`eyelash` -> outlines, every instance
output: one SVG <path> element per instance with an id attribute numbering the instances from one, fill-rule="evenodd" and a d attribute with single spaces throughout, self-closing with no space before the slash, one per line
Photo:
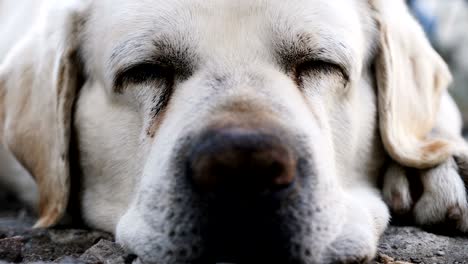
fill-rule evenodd
<path id="1" fill-rule="evenodd" d="M 125 70 L 117 76 L 114 83 L 117 91 L 120 93 L 124 86 L 130 84 L 139 84 L 157 80 L 163 81 L 170 86 L 174 79 L 175 72 L 171 67 L 153 63 L 144 63 L 132 66 Z M 340 66 L 336 64 L 322 60 L 312 60 L 299 64 L 295 69 L 295 78 L 300 85 L 303 81 L 303 78 L 308 76 L 312 72 L 316 72 L 326 74 L 340 73 L 343 80 L 347 82 L 349 78 L 344 69 Z"/>
<path id="2" fill-rule="evenodd" d="M 115 85 L 117 91 L 121 92 L 124 86 L 131 84 L 138 84 L 145 83 L 153 81 L 162 81 L 169 85 L 173 82 L 175 74 L 173 69 L 171 67 L 163 65 L 151 63 L 144 63 L 135 65 L 128 68 L 117 75 L 114 82 L 114 87 Z"/>
<path id="3" fill-rule="evenodd" d="M 340 66 L 336 64 L 322 60 L 312 60 L 299 64 L 295 69 L 295 77 L 298 83 L 302 83 L 304 77 L 306 77 L 311 73 L 315 72 L 316 73 L 322 73 L 328 75 L 328 74 L 339 73 L 343 79 L 346 83 L 349 79 L 349 78 L 345 70 Z"/>

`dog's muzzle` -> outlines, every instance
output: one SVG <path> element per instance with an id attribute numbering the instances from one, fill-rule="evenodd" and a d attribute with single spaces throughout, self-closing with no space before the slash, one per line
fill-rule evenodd
<path id="1" fill-rule="evenodd" d="M 173 150 L 172 164 L 174 173 L 167 175 L 167 184 L 159 184 L 157 189 L 150 189 L 141 204 L 141 216 L 147 229 L 127 230 L 133 227 L 133 219 L 126 220 L 121 238 L 127 246 L 147 263 L 157 260 L 161 263 L 191 263 L 195 264 L 214 263 L 233 263 L 238 264 L 261 263 L 280 263 L 297 264 L 314 263 L 333 236 L 333 231 L 329 223 L 321 220 L 331 218 L 332 209 L 325 210 L 323 199 L 318 199 L 316 193 L 321 194 L 314 160 L 303 144 L 304 136 L 287 129 L 280 122 L 265 122 L 256 124 L 249 122 L 239 122 L 232 124 L 225 122 L 214 122 L 202 130 L 189 132 L 184 137 L 179 139 L 180 145 Z M 140 232 L 144 235 L 144 244 L 132 242 L 142 237 L 134 235 Z M 314 242 L 319 237 L 325 244 Z"/>
<path id="2" fill-rule="evenodd" d="M 276 257 L 285 260 L 289 253 L 283 247 L 289 244 L 288 238 L 290 234 L 281 212 L 287 205 L 291 204 L 299 182 L 297 174 L 298 161 L 297 156 L 284 136 L 280 133 L 273 129 L 262 129 L 238 127 L 224 127 L 205 131 L 193 141 L 187 156 L 186 166 L 188 179 L 196 195 L 200 197 L 204 205 L 204 224 L 202 237 L 207 250 L 206 254 L 211 257 L 203 261 L 246 263 L 258 257 L 264 262 L 265 256 Z"/>

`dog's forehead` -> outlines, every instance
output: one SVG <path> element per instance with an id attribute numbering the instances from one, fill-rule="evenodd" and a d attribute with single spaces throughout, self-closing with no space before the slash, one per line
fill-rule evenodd
<path id="1" fill-rule="evenodd" d="M 272 45 L 286 45 L 290 42 L 307 40 L 309 45 L 314 45 L 318 48 L 334 44 L 349 53 L 348 57 L 363 58 L 366 47 L 363 25 L 363 1 L 337 0 L 333 1 L 315 0 L 242 0 L 238 1 L 224 0 L 157 0 L 121 1 L 96 1 L 92 9 L 88 31 L 88 47 L 94 47 L 90 55 L 102 68 L 103 73 L 108 75 L 109 68 L 128 63 L 142 57 L 151 55 L 145 52 L 151 52 L 157 42 L 179 47 L 182 50 L 193 50 L 203 58 L 230 52 L 233 58 L 244 56 L 246 58 L 258 57 L 269 58 Z"/>
<path id="2" fill-rule="evenodd" d="M 94 10 L 99 19 L 110 21 L 116 23 L 122 22 L 147 23 L 148 26 L 168 25 L 168 22 L 172 26 L 190 21 L 199 21 L 202 19 L 206 21 L 230 22 L 236 24 L 240 21 L 247 22 L 260 22 L 263 20 L 272 23 L 277 23 L 276 18 L 288 19 L 294 22 L 312 22 L 316 24 L 321 21 L 329 23 L 334 22 L 347 21 L 357 15 L 356 11 L 362 8 L 364 0 L 337 0 L 333 1 L 315 0 L 292 0 L 288 1 L 276 0 L 241 0 L 237 1 L 225 0 L 148 0 L 134 1 L 124 0 L 112 1 L 108 0 L 93 3 Z"/>

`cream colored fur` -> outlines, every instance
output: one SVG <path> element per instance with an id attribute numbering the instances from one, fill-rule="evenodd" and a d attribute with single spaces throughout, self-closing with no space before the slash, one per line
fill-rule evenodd
<path id="1" fill-rule="evenodd" d="M 456 161 L 467 157 L 460 131 L 459 113 L 446 92 L 450 76 L 444 63 L 432 49 L 420 28 L 406 10 L 403 1 L 371 0 L 216 1 L 212 0 L 142 1 L 107 0 L 99 1 L 52 0 L 44 2 L 35 22 L 15 41 L 2 43 L 7 54 L 0 65 L 0 140 L 37 180 L 40 196 L 40 217 L 37 226 L 49 227 L 60 221 L 68 204 L 71 177 L 81 177 L 80 196 L 82 216 L 89 226 L 114 233 L 118 242 L 147 263 L 189 263 L 199 257 L 204 245 L 200 234 L 188 232 L 198 226 L 202 213 L 195 194 L 185 181 L 179 161 L 183 149 L 192 136 L 225 120 L 258 120 L 265 115 L 291 137 L 302 143 L 300 147 L 312 166 L 307 171 L 309 180 L 301 196 L 304 205 L 297 213 L 303 231 L 291 234 L 290 241 L 300 249 L 291 253 L 291 258 L 304 263 L 340 263 L 369 260 L 375 255 L 378 241 L 390 218 L 388 206 L 398 212 L 412 211 L 417 222 L 422 225 L 443 222 L 447 213 L 459 219 L 459 230 L 468 231 L 468 212 L 464 185 Z M 132 64 L 151 61 L 159 56 L 167 56 L 174 64 L 181 58 L 188 74 L 175 79 L 168 104 L 158 116 L 153 114 L 165 87 L 161 80 L 115 83 Z M 425 187 L 422 198 L 413 202 L 406 173 L 407 166 L 417 170 Z M 82 174 L 69 173 L 69 144 L 76 144 L 80 160 L 71 162 L 79 164 Z M 298 64 L 308 56 L 308 60 L 321 61 L 318 68 L 310 68 L 296 76 Z M 39 2 L 22 0 L 18 8 Z M 384 176 L 383 196 L 377 183 Z M 76 133 L 76 142 L 70 137 L 72 128 Z M 4 0 L 0 6 L 14 8 Z M 6 28 L 0 25 L 0 32 L 12 32 Z M 232 107 L 240 103 L 244 106 L 243 110 Z M 31 9 L 24 8 L 25 14 L 31 14 Z M 299 210 L 292 203 L 288 209 Z"/>

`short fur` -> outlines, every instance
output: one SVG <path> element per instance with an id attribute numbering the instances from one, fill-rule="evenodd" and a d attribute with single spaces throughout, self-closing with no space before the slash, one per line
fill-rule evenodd
<path id="1" fill-rule="evenodd" d="M 198 229 L 206 218 L 201 199 L 184 177 L 183 160 L 193 138 L 206 130 L 226 124 L 279 130 L 302 159 L 300 171 L 302 177 L 296 196 L 281 208 L 280 220 L 288 219 L 283 229 L 288 231 L 284 260 L 293 263 L 344 263 L 369 260 L 375 255 L 378 241 L 389 220 L 389 210 L 413 214 L 418 224 L 433 224 L 455 219 L 459 230 L 468 232 L 468 209 L 464 184 L 457 164 L 466 164 L 467 148 L 462 138 L 459 113 L 446 91 L 451 78 L 447 67 L 431 47 L 420 27 L 410 15 L 403 0 L 322 0 L 162 1 L 111 1 L 43 0 L 35 22 L 25 26 L 22 20 L 15 21 L 28 30 L 1 49 L 8 51 L 0 66 L 0 140 L 36 180 L 40 196 L 38 227 L 50 227 L 65 215 L 70 193 L 70 143 L 78 152 L 81 175 L 79 196 L 81 214 L 88 226 L 114 233 L 119 242 L 147 263 L 192 263 L 201 259 L 210 251 Z M 424 186 L 422 197 L 414 202 L 407 174 L 409 169 L 417 171 Z M 0 7 L 7 7 L 27 16 L 34 12 L 24 6 L 41 1 L 22 0 L 23 5 L 8 6 L 8 1 L 0 1 Z M 384 177 L 383 193 L 377 182 Z M 71 129 L 76 132 L 76 140 L 71 141 Z M 249 233 L 250 239 L 263 239 Z"/>

